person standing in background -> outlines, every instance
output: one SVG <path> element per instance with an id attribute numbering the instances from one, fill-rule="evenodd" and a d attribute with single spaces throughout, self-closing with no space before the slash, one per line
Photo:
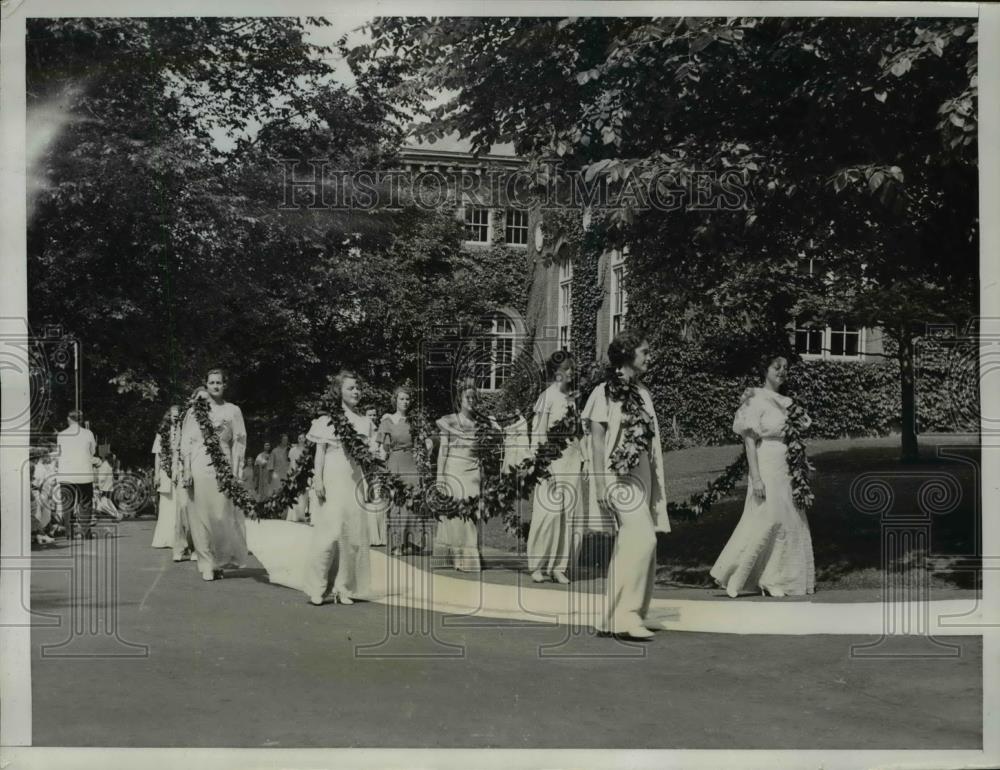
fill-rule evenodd
<path id="1" fill-rule="evenodd" d="M 96 440 L 93 433 L 81 424 L 83 417 L 81 410 L 72 410 L 67 417 L 68 427 L 57 435 L 57 444 L 59 452 L 58 473 L 63 510 L 66 521 L 66 531 L 68 540 L 78 537 L 89 539 L 93 537 L 94 470 L 96 461 Z"/>
<path id="2" fill-rule="evenodd" d="M 256 456 L 254 463 L 254 490 L 258 501 L 266 500 L 270 495 L 273 484 L 274 466 L 270 442 L 265 442 L 263 451 Z"/>
<path id="3" fill-rule="evenodd" d="M 297 522 L 305 522 L 308 509 L 308 493 L 306 491 L 298 497 L 295 504 L 291 507 L 286 515 L 286 520 Z M 299 434 L 297 438 L 297 443 L 289 449 L 288 453 L 290 468 L 290 472 L 294 473 L 298 468 L 301 460 L 305 454 L 306 450 L 306 438 L 305 434 Z"/>
<path id="4" fill-rule="evenodd" d="M 277 491 L 285 479 L 288 473 L 290 461 L 289 452 L 290 448 L 289 441 L 289 435 L 286 433 L 281 435 L 279 443 L 271 452 L 273 470 L 271 490 L 271 494 Z"/>

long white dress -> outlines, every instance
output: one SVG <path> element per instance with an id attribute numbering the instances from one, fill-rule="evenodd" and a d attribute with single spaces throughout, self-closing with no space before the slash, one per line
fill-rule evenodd
<path id="1" fill-rule="evenodd" d="M 317 505 L 311 509 L 312 536 L 306 566 L 306 593 L 312 598 L 323 597 L 328 587 L 330 574 L 336 558 L 337 562 L 333 591 L 352 598 L 371 596 L 371 569 L 370 565 L 367 499 L 368 489 L 361 469 L 349 458 L 328 417 L 324 415 L 313 421 L 306 438 L 325 448 L 322 476 L 326 496 L 322 502 L 313 494 L 310 502 Z M 375 435 L 375 424 L 367 417 L 345 410 L 345 414 L 355 431 L 371 443 Z"/>
<path id="2" fill-rule="evenodd" d="M 642 626 L 651 601 L 655 579 L 656 557 L 656 532 L 670 532 L 670 526 L 667 514 L 663 462 L 658 423 L 649 391 L 640 385 L 644 408 L 653 420 L 654 434 L 649 450 L 640 455 L 638 465 L 625 476 L 616 475 L 610 465 L 612 453 L 622 439 L 623 405 L 608 398 L 605 383 L 600 383 L 591 394 L 581 415 L 585 421 L 606 424 L 604 473 L 608 490 L 608 500 L 618 519 L 618 530 L 606 580 L 605 609 L 595 626 L 600 632 L 623 633 Z"/>
<path id="3" fill-rule="evenodd" d="M 175 465 L 178 459 L 179 438 L 179 429 L 171 427 L 171 447 L 163 447 L 159 432 L 155 437 L 152 449 L 158 482 L 158 515 L 151 545 L 154 548 L 173 548 L 178 525 L 177 516 L 177 502 L 176 485 L 169 473 L 163 471 L 161 457 L 165 452 L 171 455 L 169 462 L 173 468 L 174 477 L 178 475 L 178 469 Z"/>
<path id="4" fill-rule="evenodd" d="M 574 438 L 569 441 L 563 454 L 549 465 L 550 476 L 539 483 L 534 492 L 531 522 L 527 544 L 528 568 L 531 572 L 538 571 L 544 575 L 565 574 L 569 567 L 574 547 L 574 532 L 578 528 L 583 504 L 583 457 L 579 439 Z M 572 403 L 571 398 L 562 392 L 558 384 L 553 384 L 540 395 L 534 407 L 535 416 L 532 427 L 532 445 L 536 451 L 548 438 L 548 429 L 566 415 Z"/>
<path id="5" fill-rule="evenodd" d="M 758 469 L 765 488 L 765 499 L 758 502 L 749 484 L 743 513 L 734 531 L 711 570 L 711 576 L 733 597 L 750 584 L 776 595 L 803 595 L 814 593 L 815 573 L 811 537 L 805 512 L 795 506 L 788 470 L 783 432 L 791 399 L 764 388 L 753 388 L 737 410 L 732 430 L 743 437 L 751 436 L 756 440 Z"/>
<path id="6" fill-rule="evenodd" d="M 187 500 L 188 521 L 200 571 L 205 579 L 210 579 L 214 571 L 226 566 L 242 567 L 246 565 L 247 551 L 244 514 L 219 489 L 199 427 L 193 412 L 188 412 L 182 429 L 181 450 L 185 462 L 189 462 L 193 481 Z M 230 462 L 230 467 L 241 468 L 246 447 L 247 432 L 240 407 L 228 402 L 218 404 L 210 400 L 209 416 L 218 437 L 223 452 Z"/>

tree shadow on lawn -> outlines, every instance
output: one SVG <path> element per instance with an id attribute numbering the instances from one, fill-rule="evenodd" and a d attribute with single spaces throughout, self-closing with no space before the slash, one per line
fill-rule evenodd
<path id="1" fill-rule="evenodd" d="M 928 555 L 946 563 L 965 557 L 978 557 L 979 510 L 976 469 L 963 461 L 937 457 L 935 447 L 923 447 L 919 463 L 900 464 L 898 447 L 857 447 L 818 453 L 811 458 L 816 469 L 811 480 L 816 502 L 808 514 L 817 570 L 817 582 L 827 588 L 874 588 L 882 586 L 882 554 L 885 525 L 880 515 L 861 512 L 851 503 L 851 484 L 863 473 L 885 473 L 884 480 L 892 489 L 894 502 L 890 515 L 913 521 L 922 519 L 917 490 L 933 476 L 948 475 L 958 482 L 962 498 L 954 511 L 929 517 L 931 549 Z M 674 520 L 671 533 L 658 539 L 658 582 L 703 586 L 715 585 L 708 572 L 737 524 L 743 510 L 746 491 L 745 481 L 698 520 Z M 978 573 L 946 570 L 932 573 L 934 586 L 972 588 L 978 586 Z M 911 549 L 898 566 L 904 569 L 935 569 Z M 961 454 L 979 467 L 979 445 L 961 446 Z"/>

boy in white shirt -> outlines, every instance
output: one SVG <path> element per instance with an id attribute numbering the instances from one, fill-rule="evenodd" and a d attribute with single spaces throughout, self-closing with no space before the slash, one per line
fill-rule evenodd
<path id="1" fill-rule="evenodd" d="M 92 539 L 94 483 L 96 440 L 93 433 L 82 425 L 82 413 L 75 409 L 67 415 L 68 427 L 57 435 L 58 457 L 58 475 L 62 498 L 67 538 L 78 536 Z"/>

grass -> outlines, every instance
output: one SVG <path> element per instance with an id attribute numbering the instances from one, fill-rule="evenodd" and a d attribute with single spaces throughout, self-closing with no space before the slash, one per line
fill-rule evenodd
<path id="1" fill-rule="evenodd" d="M 978 437 L 947 435 L 920 436 L 920 462 L 904 465 L 899 462 L 899 437 L 811 441 L 808 452 L 816 468 L 812 481 L 816 502 L 809 515 L 817 572 L 817 585 L 824 589 L 882 588 L 884 557 L 909 581 L 926 580 L 933 587 L 975 588 L 978 578 L 972 567 L 978 566 L 980 517 L 978 481 L 980 453 Z M 658 538 L 658 582 L 694 586 L 712 585 L 708 572 L 742 514 L 746 486 L 742 484 L 698 520 L 675 520 L 672 533 Z M 668 499 L 678 502 L 701 490 L 743 450 L 737 446 L 691 448 L 666 454 Z M 851 486 L 861 477 L 876 478 L 891 490 L 892 505 L 884 516 L 860 511 L 851 499 Z M 483 544 L 487 549 L 517 553 L 517 539 L 504 531 L 501 521 L 491 521 L 484 527 Z M 932 513 L 934 484 L 946 484 L 961 492 L 957 502 L 942 513 Z M 914 540 L 883 556 L 884 544 L 893 542 L 892 532 L 923 532 Z"/>

